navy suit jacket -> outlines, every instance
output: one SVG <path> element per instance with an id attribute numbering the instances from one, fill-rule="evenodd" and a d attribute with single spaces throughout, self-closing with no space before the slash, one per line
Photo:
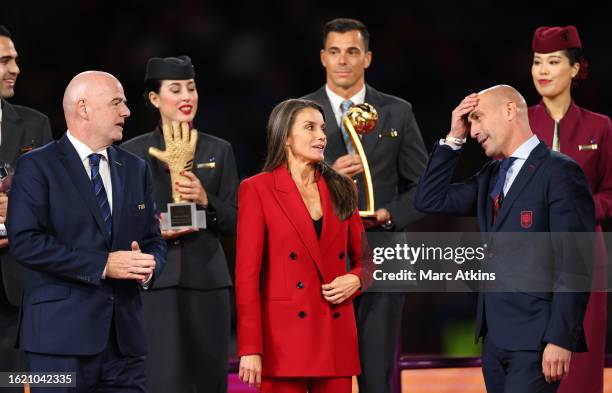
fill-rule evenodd
<path id="1" fill-rule="evenodd" d="M 594 202 L 587 179 L 578 165 L 567 156 L 549 150 L 541 141 L 531 153 L 513 182 L 493 224 L 492 211 L 492 201 L 489 195 L 499 170 L 500 161 L 490 161 L 474 176 L 463 182 L 451 184 L 451 178 L 460 156 L 461 150 L 455 151 L 449 147 L 436 144 L 425 172 L 417 187 L 415 207 L 424 213 L 454 215 L 477 215 L 482 232 L 593 232 L 595 228 Z M 476 338 L 487 336 L 499 347 L 508 350 L 540 350 L 548 343 L 553 343 L 575 352 L 587 351 L 582 324 L 589 293 L 563 292 L 486 292 L 479 295 Z M 494 251 L 511 257 L 504 260 L 520 258 L 532 263 L 538 263 L 541 250 L 527 245 L 510 247 L 497 244 Z M 550 247 L 555 249 L 555 259 L 552 266 L 565 268 L 580 264 L 572 257 L 571 244 L 550 243 Z M 528 224 L 521 222 L 522 212 L 531 212 Z"/>
<path id="2" fill-rule="evenodd" d="M 111 175 L 113 204 L 112 215 L 113 225 L 112 238 L 105 232 L 103 221 L 90 180 L 74 147 L 65 134 L 60 140 L 52 142 L 19 158 L 11 190 L 8 215 L 8 230 L 11 252 L 26 268 L 18 344 L 21 349 L 32 352 L 65 355 L 89 355 L 101 352 L 106 346 L 113 322 L 121 354 L 128 356 L 143 356 L 146 352 L 143 315 L 138 284 L 135 280 L 101 279 L 110 251 L 130 250 L 132 241 L 138 241 L 142 252 L 154 255 L 156 262 L 155 276 L 160 273 L 165 262 L 166 246 L 160 234 L 153 198 L 152 180 L 148 168 L 143 160 L 114 146 L 107 148 Z"/>

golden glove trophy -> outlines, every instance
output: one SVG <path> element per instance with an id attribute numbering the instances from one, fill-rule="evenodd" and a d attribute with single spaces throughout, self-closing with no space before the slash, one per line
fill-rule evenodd
<path id="1" fill-rule="evenodd" d="M 162 151 L 154 147 L 149 147 L 149 154 L 166 164 L 170 172 L 173 203 L 168 203 L 168 213 L 162 215 L 162 230 L 168 230 L 193 229 L 206 228 L 206 216 L 204 211 L 197 211 L 195 202 L 189 202 L 183 201 L 179 193 L 175 188 L 176 181 L 183 180 L 191 181 L 180 173 L 192 170 L 193 162 L 198 136 L 197 130 L 190 128 L 188 122 L 172 122 L 171 126 L 163 123 L 162 127 L 166 150 Z"/>
<path id="2" fill-rule="evenodd" d="M 364 185 L 366 197 L 366 210 L 359 211 L 360 217 L 365 218 L 372 218 L 376 217 L 374 199 L 373 184 L 370 170 L 366 155 L 361 142 L 359 135 L 364 135 L 370 133 L 376 126 L 378 119 L 377 112 L 373 106 L 366 103 L 353 105 L 342 119 L 342 122 L 349 135 L 356 152 L 362 162 L 363 170 Z"/>

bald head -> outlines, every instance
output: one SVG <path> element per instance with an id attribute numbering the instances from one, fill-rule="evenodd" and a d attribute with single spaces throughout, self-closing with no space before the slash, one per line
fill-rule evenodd
<path id="1" fill-rule="evenodd" d="M 527 107 L 525 100 L 517 90 L 507 85 L 497 85 L 484 90 L 477 94 L 477 104 L 468 116 L 471 125 L 470 134 L 481 144 L 487 156 L 492 157 L 500 156 L 508 157 L 523 143 L 533 135 L 529 125 Z"/>
<path id="2" fill-rule="evenodd" d="M 109 84 L 118 83 L 120 82 L 112 75 L 108 73 L 99 71 L 86 71 L 77 75 L 71 80 L 66 88 L 63 99 L 63 108 L 66 117 L 71 116 L 75 116 L 77 112 L 78 101 L 90 99 L 92 95 L 99 94 L 102 89 L 106 88 Z"/>
<path id="3" fill-rule="evenodd" d="M 126 100 L 121 83 L 111 74 L 99 71 L 86 71 L 75 76 L 68 85 L 65 91 L 63 99 L 63 108 L 67 126 L 71 134 L 94 150 L 108 146 L 114 141 L 121 140 L 123 127 L 125 120 L 130 114 L 129 110 L 126 105 Z"/>
<path id="4" fill-rule="evenodd" d="M 516 107 L 517 119 L 528 124 L 527 105 L 525 100 L 521 94 L 514 88 L 508 85 L 497 85 L 492 87 L 485 89 L 478 93 L 479 99 L 485 99 L 490 98 L 494 105 L 498 105 L 502 106 L 511 103 Z"/>

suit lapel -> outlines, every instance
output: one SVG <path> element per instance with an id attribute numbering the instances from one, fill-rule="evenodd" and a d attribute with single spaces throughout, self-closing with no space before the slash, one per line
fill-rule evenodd
<path id="1" fill-rule="evenodd" d="M 323 176 L 320 176 L 318 182 L 317 181 L 323 212 L 323 226 L 320 238 L 319 239 L 320 249 L 327 249 L 327 246 L 337 238 L 336 234 L 340 227 L 340 222 L 334 211 L 329 190 Z"/>
<path id="2" fill-rule="evenodd" d="M 58 142 L 58 148 L 60 152 L 60 160 L 68 173 L 71 180 L 81 195 L 87 207 L 94 217 L 99 229 L 104 235 L 110 246 L 110 240 L 107 232 L 104 223 L 93 189 L 92 183 L 84 168 L 83 164 L 79 157 L 77 152 L 65 134 Z"/>
<path id="3" fill-rule="evenodd" d="M 2 110 L 3 111 L 2 116 L 0 150 L 0 161 L 11 164 L 13 164 L 19 156 L 20 151 L 19 150 L 23 143 L 24 132 L 22 124 L 22 119 L 12 106 L 6 101 L 2 100 L 3 105 Z"/>
<path id="4" fill-rule="evenodd" d="M 275 195 L 283 211 L 295 229 L 313 259 L 318 270 L 324 278 L 326 277 L 322 264 L 321 254 L 318 241 L 311 218 L 299 192 L 287 169 L 282 166 L 273 171 L 275 179 Z M 325 231 L 326 219 L 324 218 L 324 226 L 323 230 Z"/>
<path id="5" fill-rule="evenodd" d="M 147 150 L 148 160 L 147 160 L 150 164 L 151 170 L 153 174 L 158 174 L 158 176 L 154 176 L 154 182 L 157 190 L 164 190 L 163 195 L 167 195 L 167 202 L 172 202 L 172 186 L 170 176 L 165 164 L 161 161 L 150 155 L 149 156 Z M 158 125 L 151 135 L 151 139 L 145 142 L 150 146 L 161 150 L 165 150 L 165 143 L 163 138 L 163 134 L 160 127 Z M 162 194 L 162 193 L 156 190 L 156 193 Z M 158 207 L 158 209 L 162 209 L 164 207 Z M 196 155 L 198 151 L 196 148 Z"/>
<path id="6" fill-rule="evenodd" d="M 479 225 L 482 231 L 489 231 L 492 225 L 492 201 L 489 195 L 492 187 L 493 187 L 493 179 L 494 173 L 496 173 L 499 167 L 499 163 L 495 164 L 492 163 L 487 167 L 483 169 L 483 175 L 479 177 L 480 183 L 479 188 L 481 191 L 478 196 L 478 208 L 485 210 L 479 212 L 478 217 L 479 221 Z"/>
<path id="7" fill-rule="evenodd" d="M 385 109 L 379 92 L 368 85 L 366 85 L 366 89 L 365 102 L 373 106 L 378 114 L 378 121 L 375 127 L 372 131 L 361 138 L 362 144 L 367 156 L 372 158 L 373 152 L 380 140 L 379 135 L 381 132 L 387 114 Z"/>
<path id="8" fill-rule="evenodd" d="M 588 135 L 589 139 L 582 141 L 576 133 L 579 128 L 580 120 L 580 112 L 577 106 L 572 102 L 566 113 L 560 122 L 559 129 L 559 135 L 560 151 L 563 152 L 573 153 L 578 149 L 577 145 L 590 143 L 593 134 Z"/>
<path id="9" fill-rule="evenodd" d="M 117 148 L 111 145 L 107 150 L 108 152 L 109 164 L 112 186 L 112 198 L 113 206 L 112 210 L 113 230 L 113 244 L 115 243 L 115 239 L 117 239 L 120 228 L 120 217 L 123 210 L 124 198 L 123 198 L 126 188 L 125 183 L 126 179 L 123 163 L 119 158 Z"/>
<path id="10" fill-rule="evenodd" d="M 542 162 L 545 158 L 548 150 L 544 142 L 541 141 L 531 153 L 523 165 L 513 182 L 507 194 L 504 199 L 501 207 L 497 214 L 496 219 L 491 231 L 498 231 L 505 219 L 514 203 L 525 187 L 531 180 Z"/>

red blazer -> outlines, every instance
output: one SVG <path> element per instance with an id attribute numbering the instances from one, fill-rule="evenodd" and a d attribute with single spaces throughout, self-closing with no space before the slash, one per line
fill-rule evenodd
<path id="1" fill-rule="evenodd" d="M 347 376 L 360 374 L 356 325 L 352 303 L 350 299 L 339 305 L 328 303 L 322 295 L 320 286 L 347 272 L 346 256 L 351 262 L 351 273 L 359 275 L 361 271 L 361 237 L 364 229 L 357 211 L 348 220 L 340 221 L 333 211 L 330 194 L 323 176 L 317 181 L 323 210 L 323 226 L 320 239 L 317 238 L 312 220 L 297 188 L 287 169 L 281 166 L 270 173 L 262 173 L 243 181 L 239 189 L 236 270 L 236 286 L 238 355 L 263 354 L 263 376 L 294 377 Z"/>
<path id="2" fill-rule="evenodd" d="M 572 102 L 567 112 L 561 121 L 559 127 L 560 151 L 575 160 L 583 170 L 589 181 L 595 202 L 596 217 L 598 221 L 612 217 L 612 125 L 610 117 L 589 111 L 576 105 Z M 530 124 L 534 133 L 550 147 L 552 143 L 554 128 L 554 121 L 547 112 L 544 103 L 541 102 L 537 105 L 530 107 L 528 111 Z M 580 145 L 593 145 L 597 144 L 597 148 L 585 150 L 579 150 Z"/>

